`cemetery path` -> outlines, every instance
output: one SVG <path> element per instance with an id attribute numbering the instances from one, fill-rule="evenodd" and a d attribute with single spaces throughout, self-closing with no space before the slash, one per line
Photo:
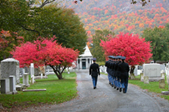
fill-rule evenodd
<path id="1" fill-rule="evenodd" d="M 30 107 L 28 111 L 36 112 L 34 111 L 46 112 L 169 112 L 169 102 L 159 97 L 156 94 L 150 93 L 144 90 L 140 89 L 136 86 L 129 84 L 128 91 L 125 95 L 124 93 L 118 91 L 111 87 L 108 83 L 108 79 L 106 75 L 102 75 L 98 78 L 98 82 L 97 89 L 93 89 L 91 77 L 88 75 L 88 71 L 80 71 L 78 72 L 77 73 L 77 84 L 78 84 L 77 88 L 79 96 L 76 98 L 70 101 L 57 105 L 49 105 L 41 107 L 31 108 Z"/>

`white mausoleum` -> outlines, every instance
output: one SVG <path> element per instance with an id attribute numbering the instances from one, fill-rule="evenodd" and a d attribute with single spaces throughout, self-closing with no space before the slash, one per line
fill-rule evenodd
<path id="1" fill-rule="evenodd" d="M 89 68 L 92 63 L 93 56 L 92 55 L 87 45 L 86 44 L 85 50 L 83 54 L 79 55 L 79 58 L 77 60 L 77 69 L 89 69 Z"/>

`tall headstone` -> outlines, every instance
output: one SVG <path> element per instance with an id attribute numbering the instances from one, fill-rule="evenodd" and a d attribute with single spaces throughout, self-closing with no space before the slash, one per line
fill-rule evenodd
<path id="1" fill-rule="evenodd" d="M 6 59 L 1 61 L 1 74 L 2 76 L 0 77 L 5 78 L 9 78 L 10 75 L 14 75 L 16 78 L 16 84 L 19 84 L 20 83 L 19 68 L 19 61 L 14 59 L 15 58 L 8 58 Z"/>
<path id="2" fill-rule="evenodd" d="M 31 63 L 30 68 L 31 79 L 31 83 L 34 84 L 35 80 L 34 79 L 34 63 Z"/>
<path id="3" fill-rule="evenodd" d="M 29 81 L 29 74 L 28 73 L 24 73 L 23 76 L 23 82 L 24 86 L 29 87 L 30 86 Z"/>
<path id="4" fill-rule="evenodd" d="M 135 76 L 139 75 L 138 74 L 138 66 L 135 66 L 134 73 Z"/>
<path id="5" fill-rule="evenodd" d="M 166 75 L 168 75 L 169 77 L 169 61 L 166 65 Z"/>

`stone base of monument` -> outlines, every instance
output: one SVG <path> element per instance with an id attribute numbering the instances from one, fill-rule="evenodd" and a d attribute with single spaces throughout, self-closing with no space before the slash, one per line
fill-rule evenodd
<path id="1" fill-rule="evenodd" d="M 160 80 L 165 79 L 163 78 L 149 78 L 149 81 L 152 82 L 158 82 Z"/>
<path id="2" fill-rule="evenodd" d="M 162 91 L 161 93 L 165 95 L 169 95 L 169 91 Z"/>
<path id="3" fill-rule="evenodd" d="M 47 76 L 41 76 L 43 77 L 39 76 L 35 76 L 34 79 L 45 79 L 49 77 Z"/>
<path id="4" fill-rule="evenodd" d="M 46 89 L 24 89 L 23 92 L 27 92 L 36 91 L 46 91 Z"/>
<path id="5" fill-rule="evenodd" d="M 23 84 L 17 84 L 16 86 L 16 90 L 19 91 L 21 91 L 25 88 L 27 87 Z"/>

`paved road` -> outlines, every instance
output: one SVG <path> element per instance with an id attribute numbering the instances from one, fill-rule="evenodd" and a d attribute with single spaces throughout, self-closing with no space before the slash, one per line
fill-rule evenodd
<path id="1" fill-rule="evenodd" d="M 103 75 L 100 76 L 98 81 L 97 89 L 93 89 L 91 78 L 88 74 L 88 71 L 80 71 L 78 72 L 77 73 L 77 84 L 78 84 L 77 88 L 79 96 L 79 97 L 68 102 L 63 103 L 58 105 L 45 106 L 40 108 L 41 109 L 31 110 L 33 111 L 50 112 L 169 112 L 169 102 L 163 99 L 152 93 L 147 92 L 144 90 L 139 89 L 137 86 L 131 85 L 129 83 L 128 92 L 125 94 L 116 90 L 109 85 L 108 82 L 107 76 Z"/>

